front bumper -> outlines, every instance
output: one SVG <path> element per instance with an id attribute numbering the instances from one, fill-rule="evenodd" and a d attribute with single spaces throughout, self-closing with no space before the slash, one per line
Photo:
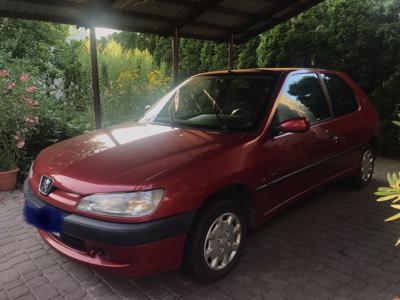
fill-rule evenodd
<path id="1" fill-rule="evenodd" d="M 179 267 L 183 253 L 185 238 L 195 216 L 195 212 L 189 212 L 166 218 L 142 223 L 120 223 L 103 221 L 74 214 L 52 207 L 58 210 L 62 216 L 63 230 L 61 234 L 54 234 L 39 229 L 40 236 L 51 246 L 59 252 L 74 260 L 87 264 L 93 267 L 112 271 L 121 275 L 136 276 L 146 276 L 171 270 Z M 26 208 L 42 208 L 50 205 L 38 198 L 32 191 L 27 181 L 24 185 L 25 203 Z"/>

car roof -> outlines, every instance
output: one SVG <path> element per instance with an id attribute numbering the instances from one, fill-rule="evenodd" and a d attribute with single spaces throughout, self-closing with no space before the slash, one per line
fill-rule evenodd
<path id="1" fill-rule="evenodd" d="M 199 76 L 212 75 L 221 75 L 234 74 L 251 75 L 255 75 L 276 73 L 280 73 L 294 71 L 299 71 L 304 70 L 318 72 L 333 72 L 331 71 L 322 69 L 310 68 L 253 68 L 251 69 L 246 69 L 226 70 L 214 71 L 206 72 L 195 75 L 195 77 Z"/>

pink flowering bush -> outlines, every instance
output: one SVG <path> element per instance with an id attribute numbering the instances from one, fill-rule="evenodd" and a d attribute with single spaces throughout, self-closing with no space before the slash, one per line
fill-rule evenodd
<path id="1" fill-rule="evenodd" d="M 33 79 L 27 74 L 13 74 L 11 70 L 0 69 L 0 171 L 6 171 L 18 168 L 19 161 L 23 156 L 25 147 L 27 142 L 35 128 L 40 122 L 38 110 L 39 106 L 39 102 L 42 92 Z"/>

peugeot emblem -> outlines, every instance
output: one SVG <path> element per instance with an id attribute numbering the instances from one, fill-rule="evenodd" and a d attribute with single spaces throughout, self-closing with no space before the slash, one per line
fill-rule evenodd
<path id="1" fill-rule="evenodd" d="M 52 188 L 54 180 L 46 176 L 42 176 L 40 180 L 39 189 L 39 191 L 43 194 L 47 196 L 50 192 Z"/>

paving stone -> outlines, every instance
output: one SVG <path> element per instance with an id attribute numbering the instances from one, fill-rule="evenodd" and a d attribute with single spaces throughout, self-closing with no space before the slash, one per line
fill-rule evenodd
<path id="1" fill-rule="evenodd" d="M 34 261 L 38 266 L 42 270 L 47 268 L 56 264 L 56 261 L 49 255 L 45 255 L 35 259 Z"/>
<path id="2" fill-rule="evenodd" d="M 38 287 L 43 285 L 49 282 L 47 278 L 45 276 L 41 275 L 40 275 L 33 278 L 26 283 L 32 290 L 38 288 Z"/>
<path id="3" fill-rule="evenodd" d="M 140 290 L 131 282 L 125 279 L 121 278 L 122 279 L 117 279 L 110 282 L 110 288 L 114 291 L 115 291 L 120 295 L 127 298 L 142 299 L 147 299 L 147 296 Z"/>
<path id="4" fill-rule="evenodd" d="M 66 295 L 65 298 L 67 300 L 76 300 L 81 299 L 88 294 L 86 292 L 84 289 L 78 288 L 79 289 L 75 289 L 72 293 Z"/>
<path id="5" fill-rule="evenodd" d="M 314 283 L 309 283 L 304 287 L 304 291 L 309 294 L 312 295 L 318 299 L 330 299 L 334 297 L 334 293 L 326 288 L 323 287 Z"/>
<path id="6" fill-rule="evenodd" d="M 3 271 L 0 274 L 0 285 L 3 285 L 7 283 L 18 279 L 20 276 L 15 270 L 11 269 Z"/>
<path id="7" fill-rule="evenodd" d="M 3 289 L 6 291 L 13 289 L 20 286 L 24 285 L 24 281 L 21 279 L 16 279 L 18 280 L 13 280 L 8 282 L 3 285 Z"/>
<path id="8" fill-rule="evenodd" d="M 70 294 L 79 287 L 79 285 L 77 281 L 71 277 L 66 277 L 54 282 L 53 281 L 52 284 L 62 295 Z"/>
<path id="9" fill-rule="evenodd" d="M 58 291 L 52 285 L 48 283 L 46 283 L 44 284 L 39 286 L 34 289 L 34 294 L 37 298 L 41 300 L 45 300 L 50 299 L 59 295 Z"/>
<path id="10" fill-rule="evenodd" d="M 51 282 L 55 282 L 61 279 L 68 277 L 70 277 L 68 273 L 64 269 L 63 270 L 61 266 L 58 266 L 52 270 L 50 271 L 52 272 L 46 272 L 46 276 Z"/>
<path id="11" fill-rule="evenodd" d="M 25 286 L 18 286 L 20 287 L 16 287 L 10 290 L 7 290 L 7 296 L 11 299 L 16 299 L 22 296 L 26 295 L 30 293 L 30 290 Z"/>
<path id="12" fill-rule="evenodd" d="M 94 297 L 100 297 L 104 296 L 104 295 L 112 292 L 108 285 L 100 284 L 99 285 L 93 286 L 87 289 L 88 293 Z"/>
<path id="13" fill-rule="evenodd" d="M 15 265 L 15 270 L 17 270 L 20 274 L 24 274 L 29 273 L 37 269 L 37 266 L 30 260 L 19 263 L 20 264 Z"/>
<path id="14" fill-rule="evenodd" d="M 93 272 L 88 268 L 84 266 L 79 265 L 75 265 L 75 266 L 68 270 L 69 274 L 70 274 L 76 279 L 80 281 L 84 280 L 93 276 Z"/>

